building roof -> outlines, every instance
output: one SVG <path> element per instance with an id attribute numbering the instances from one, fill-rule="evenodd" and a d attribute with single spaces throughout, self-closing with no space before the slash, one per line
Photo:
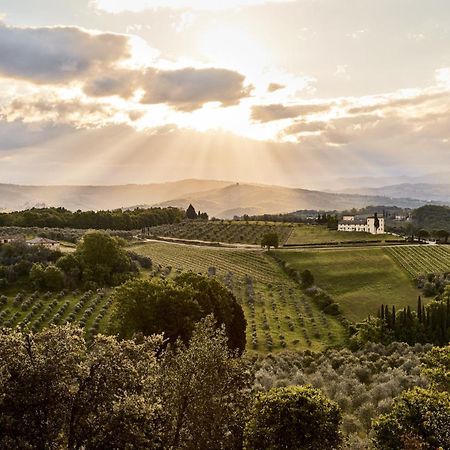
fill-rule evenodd
<path id="1" fill-rule="evenodd" d="M 354 220 L 343 220 L 338 222 L 339 225 L 366 225 L 368 221 L 360 219 L 356 219 Z"/>
<path id="2" fill-rule="evenodd" d="M 25 241 L 29 244 L 56 244 L 60 242 L 49 239 L 41 237 L 38 237 Z"/>

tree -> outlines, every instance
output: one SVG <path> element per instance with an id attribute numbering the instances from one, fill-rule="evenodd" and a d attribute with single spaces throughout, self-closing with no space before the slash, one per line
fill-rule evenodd
<path id="1" fill-rule="evenodd" d="M 163 394 L 163 404 L 167 405 L 170 417 L 165 433 L 167 448 L 182 449 L 241 449 L 246 409 L 248 405 L 252 378 L 246 361 L 236 357 L 227 347 L 227 336 L 223 327 L 218 329 L 212 314 L 197 324 L 188 348 L 179 341 L 162 356 L 162 381 L 159 389 Z"/>
<path id="2" fill-rule="evenodd" d="M 441 348 L 435 347 L 426 354 L 423 360 L 422 372 L 433 384 L 438 389 L 446 390 L 450 392 L 450 345 Z"/>
<path id="3" fill-rule="evenodd" d="M 115 305 L 112 320 L 112 332 L 117 333 L 123 338 L 129 338 L 138 332 L 147 335 L 163 333 L 166 339 L 174 343 L 180 337 L 186 344 L 191 336 L 195 323 L 209 314 L 213 314 L 219 325 L 224 324 L 229 341 L 230 348 L 235 349 L 242 353 L 245 348 L 246 339 L 245 335 L 246 323 L 242 309 L 232 293 L 223 286 L 217 280 L 194 274 L 184 274 L 172 280 L 162 280 L 158 278 L 150 280 L 136 280 L 130 281 L 117 288 L 114 294 Z"/>
<path id="4" fill-rule="evenodd" d="M 192 204 L 190 204 L 187 209 L 186 212 L 186 218 L 192 220 L 194 220 L 198 218 L 197 214 L 195 210 L 195 209 Z"/>
<path id="5" fill-rule="evenodd" d="M 267 247 L 268 251 L 271 247 L 278 248 L 279 244 L 279 238 L 277 233 L 267 233 L 263 235 L 261 242 L 261 247 Z"/>
<path id="6" fill-rule="evenodd" d="M 436 232 L 436 237 L 440 242 L 447 243 L 450 236 L 450 234 L 448 231 L 444 230 L 439 230 L 437 231 Z"/>
<path id="7" fill-rule="evenodd" d="M 37 334 L 26 334 L 16 330 L 5 330 L 0 335 L 0 447 L 5 449 L 28 448 L 66 448 L 70 449 L 119 448 L 163 448 L 161 428 L 166 414 L 155 388 L 158 375 L 156 352 L 161 343 L 161 338 L 144 338 L 138 343 L 134 341 L 117 341 L 114 337 L 96 336 L 89 351 L 83 336 L 83 330 L 70 326 L 49 328 Z"/>
<path id="8" fill-rule="evenodd" d="M 64 275 L 62 271 L 58 267 L 50 265 L 45 268 L 44 275 L 45 285 L 46 289 L 52 291 L 56 291 L 61 290 L 64 286 Z"/>
<path id="9" fill-rule="evenodd" d="M 378 214 L 376 213 L 374 213 L 374 227 L 376 232 L 377 232 L 380 226 L 380 222 L 378 216 Z"/>
<path id="10" fill-rule="evenodd" d="M 287 449 L 296 450 L 339 449 L 342 440 L 339 429 L 341 422 L 341 413 L 337 404 L 329 400 L 320 390 L 307 386 L 291 386 L 280 388 L 273 388 L 267 392 L 257 394 L 249 413 L 249 418 L 245 431 L 245 442 L 247 450 L 270 450 Z"/>
<path id="11" fill-rule="evenodd" d="M 314 277 L 310 270 L 306 269 L 303 271 L 300 273 L 302 285 L 304 288 L 308 288 L 314 285 Z"/>
<path id="12" fill-rule="evenodd" d="M 430 237 L 430 233 L 426 230 L 424 229 L 420 229 L 417 234 L 419 241 L 419 242 L 423 240 L 428 239 Z"/>
<path id="13" fill-rule="evenodd" d="M 416 387 L 403 393 L 394 399 L 391 413 L 382 416 L 373 423 L 375 447 L 381 450 L 390 450 L 394 449 L 403 450 L 409 450 L 408 442 L 415 442 L 419 448 L 431 449 L 450 448 L 450 396 L 448 392 L 441 392 Z"/>
<path id="14" fill-rule="evenodd" d="M 116 285 L 128 279 L 139 270 L 121 246 L 118 240 L 103 232 L 92 232 L 85 235 L 82 241 L 77 247 L 74 256 L 78 261 L 79 265 L 82 269 L 82 280 L 88 283 L 92 282 L 99 285 Z"/>

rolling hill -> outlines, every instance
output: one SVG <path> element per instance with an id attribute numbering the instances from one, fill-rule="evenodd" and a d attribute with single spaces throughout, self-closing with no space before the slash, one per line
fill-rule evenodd
<path id="1" fill-rule="evenodd" d="M 425 202 L 419 200 L 399 198 L 395 199 L 381 196 L 365 196 L 354 194 L 340 194 L 309 190 L 288 188 L 277 186 L 267 186 L 236 183 L 225 187 L 204 192 L 194 193 L 180 198 L 162 202 L 159 206 L 175 206 L 185 208 L 191 203 L 199 210 L 206 211 L 212 216 L 223 218 L 232 218 L 236 215 L 249 214 L 269 214 L 284 213 L 304 209 L 329 210 L 341 210 L 374 205 L 396 206 L 414 208 L 422 206 Z"/>
<path id="2" fill-rule="evenodd" d="M 231 218 L 236 215 L 251 214 L 268 214 L 285 213 L 302 209 L 331 210 L 341 210 L 372 205 L 379 205 L 417 208 L 427 203 L 425 201 L 403 198 L 392 198 L 374 195 L 366 196 L 350 193 L 341 194 L 275 186 L 233 183 L 225 181 L 197 180 L 182 180 L 182 181 L 142 185 L 86 186 L 25 186 L 4 184 L 0 185 L 0 211 L 19 210 L 33 207 L 54 206 L 62 206 L 71 210 L 91 210 L 125 208 L 139 205 L 144 207 L 157 206 L 172 206 L 186 208 L 191 202 L 197 210 L 208 212 L 210 216 L 221 218 Z"/>

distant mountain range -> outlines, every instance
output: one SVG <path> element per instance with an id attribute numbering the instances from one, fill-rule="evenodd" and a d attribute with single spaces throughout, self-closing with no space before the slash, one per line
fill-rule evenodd
<path id="1" fill-rule="evenodd" d="M 435 173 L 418 176 L 407 176 L 403 175 L 397 176 L 373 177 L 362 177 L 338 178 L 330 183 L 332 191 L 339 192 L 349 189 L 368 188 L 382 188 L 387 186 L 400 185 L 424 185 L 448 184 L 450 180 L 450 172 L 438 172 L 440 173 Z"/>
<path id="2" fill-rule="evenodd" d="M 359 194 L 373 196 L 402 197 L 412 198 L 427 201 L 432 201 L 450 204 L 450 184 L 410 183 L 402 183 L 404 184 L 399 184 L 380 187 L 364 187 L 345 189 L 343 192 L 351 194 Z"/>
<path id="3" fill-rule="evenodd" d="M 8 211 L 25 209 L 35 206 L 62 206 L 71 210 L 91 210 L 125 208 L 139 205 L 143 207 L 158 206 L 172 206 L 186 208 L 191 202 L 199 211 L 206 211 L 211 216 L 222 218 L 231 218 L 235 215 L 251 214 L 249 215 L 285 213 L 303 209 L 328 210 L 341 210 L 374 205 L 397 206 L 407 208 L 416 208 L 428 203 L 422 196 L 404 195 L 401 189 L 392 194 L 388 191 L 382 194 L 368 189 L 366 196 L 361 192 L 334 193 L 284 187 L 205 180 L 183 180 L 181 181 L 143 185 L 89 186 L 28 186 L 0 184 L 0 210 Z"/>

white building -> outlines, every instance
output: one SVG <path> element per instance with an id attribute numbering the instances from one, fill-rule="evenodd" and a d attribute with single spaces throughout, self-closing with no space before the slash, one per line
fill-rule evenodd
<path id="1" fill-rule="evenodd" d="M 338 231 L 353 232 L 364 232 L 372 234 L 384 234 L 385 230 L 385 219 L 378 217 L 376 213 L 374 216 L 369 217 L 365 219 L 358 219 L 353 216 L 344 216 L 343 220 L 338 223 Z M 377 220 L 378 222 L 378 227 L 375 226 Z"/>
<path id="2" fill-rule="evenodd" d="M 32 246 L 41 246 L 54 250 L 59 250 L 60 246 L 60 242 L 49 239 L 40 237 L 36 237 L 36 238 L 29 240 L 26 241 L 27 245 Z"/>

